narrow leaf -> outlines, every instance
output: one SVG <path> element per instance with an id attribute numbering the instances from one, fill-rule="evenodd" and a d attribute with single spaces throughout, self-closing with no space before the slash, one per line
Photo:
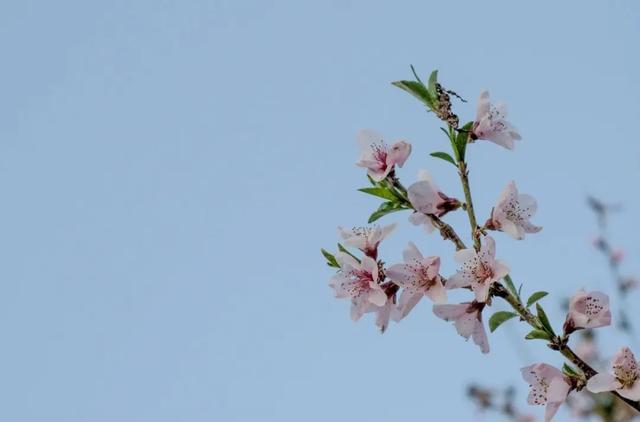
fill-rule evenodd
<path id="1" fill-rule="evenodd" d="M 519 298 L 518 293 L 512 280 L 510 276 L 508 275 L 503 279 L 508 290 L 517 298 Z"/>
<path id="2" fill-rule="evenodd" d="M 339 265 L 334 255 L 330 253 L 324 249 L 321 249 L 321 252 L 326 259 L 327 261 L 327 265 L 331 267 L 339 268 Z"/>
<path id="3" fill-rule="evenodd" d="M 428 91 L 432 98 L 437 99 L 437 88 L 436 90 L 437 78 L 438 70 L 434 70 L 430 75 L 428 82 Z"/>
<path id="4" fill-rule="evenodd" d="M 471 131 L 474 122 L 468 122 L 459 130 L 456 139 L 455 144 L 456 142 L 456 147 L 461 158 L 463 161 L 465 156 L 467 143 L 468 143 L 469 133 Z"/>
<path id="5" fill-rule="evenodd" d="M 548 295 L 548 292 L 544 291 L 539 291 L 534 293 L 528 298 L 527 303 L 527 308 L 531 306 L 533 304 L 547 295 Z"/>
<path id="6" fill-rule="evenodd" d="M 534 329 L 525 336 L 525 339 L 529 340 L 534 339 L 536 339 L 551 340 L 551 336 L 545 331 L 537 329 Z"/>
<path id="7" fill-rule="evenodd" d="M 339 251 L 347 254 L 354 258 L 356 261 L 360 262 L 360 259 L 353 254 L 341 244 L 339 243 L 337 243 Z"/>
<path id="8" fill-rule="evenodd" d="M 537 314 L 538 318 L 540 321 L 545 330 L 552 335 L 555 335 L 554 331 L 544 310 L 540 304 L 536 303 Z"/>
<path id="9" fill-rule="evenodd" d="M 391 191 L 387 188 L 383 187 L 372 187 L 368 188 L 362 188 L 357 190 L 365 193 L 375 196 L 392 201 L 397 201 L 398 197 Z"/>
<path id="10" fill-rule="evenodd" d="M 503 311 L 498 311 L 491 316 L 489 320 L 489 327 L 491 332 L 494 332 L 500 325 L 509 320 L 517 316 L 517 314 L 513 312 Z"/>
<path id="11" fill-rule="evenodd" d="M 369 218 L 368 223 L 372 223 L 387 214 L 407 209 L 403 205 L 396 202 L 383 202 L 380 206 L 375 212 L 373 212 Z"/>
<path id="12" fill-rule="evenodd" d="M 410 65 L 410 67 L 414 76 L 419 83 L 422 83 L 422 81 L 418 75 L 413 65 Z"/>
<path id="13" fill-rule="evenodd" d="M 433 109 L 433 105 L 434 101 L 426 87 L 422 83 L 415 81 L 396 81 L 391 84 L 409 93 L 421 101 L 431 109 Z"/>
<path id="14" fill-rule="evenodd" d="M 580 377 L 580 374 L 573 368 L 565 363 L 564 362 L 562 370 L 563 372 L 571 377 Z"/>
<path id="15" fill-rule="evenodd" d="M 430 154 L 432 156 L 449 162 L 455 166 L 457 167 L 457 165 L 455 161 L 448 153 L 444 152 L 434 152 Z"/>

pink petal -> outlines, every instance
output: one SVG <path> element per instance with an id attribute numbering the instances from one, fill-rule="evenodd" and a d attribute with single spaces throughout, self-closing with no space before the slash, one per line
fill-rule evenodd
<path id="1" fill-rule="evenodd" d="M 366 151 L 370 149 L 372 144 L 380 143 L 384 141 L 384 137 L 379 133 L 373 130 L 369 129 L 363 129 L 357 132 L 356 137 L 358 143 L 361 149 Z"/>
<path id="2" fill-rule="evenodd" d="M 400 296 L 398 307 L 400 319 L 406 317 L 409 313 L 416 305 L 420 301 L 424 295 L 420 292 L 410 291 L 405 289 Z"/>
<path id="3" fill-rule="evenodd" d="M 476 253 L 474 249 L 470 248 L 466 249 L 462 249 L 458 251 L 455 252 L 454 257 L 455 261 L 459 263 L 464 263 L 476 257 Z"/>
<path id="4" fill-rule="evenodd" d="M 489 236 L 486 236 L 482 245 L 481 250 L 481 254 L 488 257 L 495 257 L 495 242 L 493 238 Z"/>
<path id="5" fill-rule="evenodd" d="M 438 277 L 440 268 L 440 258 L 438 257 L 428 257 L 423 259 L 423 265 L 427 267 L 427 276 L 432 279 Z"/>
<path id="6" fill-rule="evenodd" d="M 377 306 L 384 306 L 387 300 L 387 296 L 378 285 L 378 289 L 375 289 L 371 290 L 368 296 L 368 301 L 373 304 Z"/>
<path id="7" fill-rule="evenodd" d="M 593 393 L 598 393 L 615 390 L 621 387 L 621 385 L 617 379 L 612 374 L 606 373 L 599 373 L 590 378 L 587 383 L 587 389 Z"/>
<path id="8" fill-rule="evenodd" d="M 411 144 L 405 141 L 401 140 L 394 143 L 389 150 L 387 157 L 387 166 L 392 167 L 393 165 L 397 165 L 400 167 L 402 167 L 409 156 L 411 152 Z"/>
<path id="9" fill-rule="evenodd" d="M 370 257 L 368 256 L 363 256 L 361 259 L 361 268 L 372 275 L 372 280 L 377 282 L 378 278 L 378 266 L 376 261 Z"/>
<path id="10" fill-rule="evenodd" d="M 482 353 L 489 353 L 489 345 L 485 329 L 481 320 L 476 320 L 472 335 L 473 340 L 475 344 L 479 346 Z"/>
<path id="11" fill-rule="evenodd" d="M 406 264 L 395 264 L 386 270 L 386 274 L 392 281 L 402 287 L 411 287 L 416 276 L 412 270 L 408 268 Z"/>
<path id="12" fill-rule="evenodd" d="M 459 335 L 463 336 L 467 339 L 473 334 L 476 328 L 477 317 L 477 313 L 466 313 L 461 316 L 455 320 L 454 325 Z"/>
<path id="13" fill-rule="evenodd" d="M 467 309 L 468 305 L 466 304 L 437 304 L 433 306 L 433 313 L 438 317 L 447 321 L 452 321 L 464 315 Z"/>
<path id="14" fill-rule="evenodd" d="M 549 402 L 555 402 L 560 403 L 564 402 L 569 392 L 571 387 L 565 380 L 564 376 L 559 376 L 552 379 L 549 385 L 549 388 L 547 392 L 547 398 Z"/>
<path id="15" fill-rule="evenodd" d="M 451 290 L 451 289 L 467 287 L 471 285 L 471 283 L 468 277 L 467 278 L 463 277 L 464 273 L 458 272 L 447 279 L 445 286 L 447 290 Z"/>
<path id="16" fill-rule="evenodd" d="M 418 181 L 409 186 L 408 191 L 408 198 L 414 209 L 425 214 L 435 214 L 437 206 L 442 200 L 430 182 L 426 181 Z"/>
<path id="17" fill-rule="evenodd" d="M 406 263 L 414 263 L 417 261 L 419 262 L 423 260 L 423 256 L 413 242 L 409 242 L 407 246 L 403 252 L 403 258 Z"/>
<path id="18" fill-rule="evenodd" d="M 483 303 L 488 299 L 489 293 L 490 288 L 492 283 L 488 282 L 482 282 L 480 283 L 472 283 L 472 288 L 475 295 L 476 301 Z"/>
<path id="19" fill-rule="evenodd" d="M 476 116 L 476 122 L 480 121 L 484 117 L 489 114 L 490 110 L 490 102 L 489 95 L 490 97 L 489 91 L 483 90 L 480 95 L 477 103 Z"/>
<path id="20" fill-rule="evenodd" d="M 434 303 L 438 304 L 445 303 L 447 299 L 447 294 L 445 289 L 441 281 L 438 281 L 425 292 L 425 295 L 429 297 Z"/>
<path id="21" fill-rule="evenodd" d="M 640 399 L 640 381 L 636 380 L 633 385 L 629 388 L 629 387 L 622 388 L 617 390 L 620 395 L 624 397 L 633 401 L 639 401 Z"/>

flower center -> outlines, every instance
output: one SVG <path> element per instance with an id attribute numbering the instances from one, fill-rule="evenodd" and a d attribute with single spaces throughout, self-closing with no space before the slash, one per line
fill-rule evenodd
<path id="1" fill-rule="evenodd" d="M 387 161 L 388 149 L 386 145 L 382 142 L 378 143 L 371 144 L 372 154 L 373 152 L 373 157 L 378 163 L 379 168 L 382 170 L 386 169 L 387 165 Z"/>

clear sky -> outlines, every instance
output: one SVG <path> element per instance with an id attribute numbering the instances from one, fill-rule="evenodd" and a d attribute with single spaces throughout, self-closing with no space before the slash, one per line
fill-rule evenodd
<path id="1" fill-rule="evenodd" d="M 477 95 L 483 87 L 510 104 L 511 120 L 524 136 L 513 153 L 486 142 L 470 146 L 469 159 L 478 213 L 485 218 L 501 189 L 511 179 L 538 199 L 540 210 L 534 221 L 545 228 L 521 243 L 497 234 L 498 256 L 509 263 L 524 291 L 551 290 L 555 296 L 544 301 L 557 326 L 561 323 L 560 298 L 583 286 L 611 291 L 604 263 L 588 244 L 596 225 L 583 200 L 589 192 L 626 206 L 613 223 L 611 235 L 629 252 L 624 270 L 640 273 L 638 237 L 640 158 L 637 123 L 640 119 L 639 3 L 628 1 L 449 2 L 327 1 L 22 1 L 5 1 L 0 7 L 0 195 L 3 199 L 0 209 L 0 420 L 16 422 L 209 421 L 237 422 L 438 420 L 473 420 L 477 415 L 463 395 L 467 381 L 526 389 L 517 369 L 540 359 L 560 366 L 561 360 L 538 341 L 518 353 L 513 344 L 525 331 L 514 322 L 490 337 L 492 352 L 485 357 L 434 315 L 426 301 L 404 321 L 380 336 L 369 317 L 354 325 L 348 318 L 348 302 L 334 300 L 327 283 L 332 273 L 323 263 L 319 247 L 333 248 L 337 225 L 362 225 L 378 201 L 355 191 L 367 183 L 356 161 L 355 131 L 364 127 L 413 142 L 413 156 L 400 175 L 409 184 L 420 168 L 428 168 L 448 195 L 461 196 L 453 168 L 427 154 L 446 147 L 437 122 L 413 99 L 388 83 L 408 76 L 411 63 L 424 75 L 436 67 L 444 84 L 471 101 L 457 110 L 471 120 Z M 381 221 L 402 223 L 381 251 L 388 263 L 397 261 L 406 242 L 413 239 L 426 253 L 442 255 L 444 273 L 453 273 L 452 247 L 411 227 L 399 213 Z M 629 341 L 610 329 L 608 349 L 615 350 Z M 461 214 L 448 220 L 465 228 Z"/>

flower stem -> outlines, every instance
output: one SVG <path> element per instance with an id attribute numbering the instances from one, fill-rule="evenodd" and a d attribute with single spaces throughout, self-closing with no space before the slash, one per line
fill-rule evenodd
<path id="1" fill-rule="evenodd" d="M 479 227 L 478 227 L 475 214 L 472 200 L 468 175 L 468 169 L 465 161 L 459 161 L 458 166 L 459 174 L 465 197 L 466 208 L 471 228 L 471 233 L 473 240 L 475 250 L 479 251 L 481 247 Z"/>
<path id="2" fill-rule="evenodd" d="M 503 286 L 496 284 L 494 288 L 495 295 L 500 297 L 510 304 L 513 309 L 520 315 L 521 319 L 525 321 L 532 327 L 537 329 L 541 328 L 538 318 L 532 313 L 521 303 L 519 299 L 509 292 Z M 550 344 L 552 349 L 557 350 L 568 360 L 571 362 L 583 372 L 587 380 L 598 373 L 587 363 L 575 354 L 575 352 L 563 341 L 556 335 Z M 610 392 L 628 405 L 640 413 L 640 402 L 636 402 L 623 397 L 615 391 Z"/>
<path id="3" fill-rule="evenodd" d="M 473 205 L 468 175 L 468 169 L 465 161 L 461 160 L 458 163 L 459 174 L 465 196 L 466 208 L 472 232 L 472 236 L 475 250 L 479 251 L 481 247 L 480 236 L 480 231 L 477 223 Z M 533 314 L 528 308 L 524 306 L 516 294 L 506 289 L 503 285 L 496 283 L 493 290 L 495 295 L 501 297 L 510 304 L 513 309 L 519 314 L 522 320 L 526 321 L 529 325 L 535 329 L 544 329 L 538 317 Z M 574 353 L 560 337 L 554 335 L 550 345 L 552 349 L 560 351 L 561 354 L 575 365 L 583 372 L 587 380 L 598 373 Z M 636 402 L 625 398 L 619 395 L 616 391 L 612 391 L 613 395 L 618 397 L 635 410 L 640 412 L 640 402 Z M 515 288 L 512 280 L 507 274 L 505 282 L 511 287 Z"/>

